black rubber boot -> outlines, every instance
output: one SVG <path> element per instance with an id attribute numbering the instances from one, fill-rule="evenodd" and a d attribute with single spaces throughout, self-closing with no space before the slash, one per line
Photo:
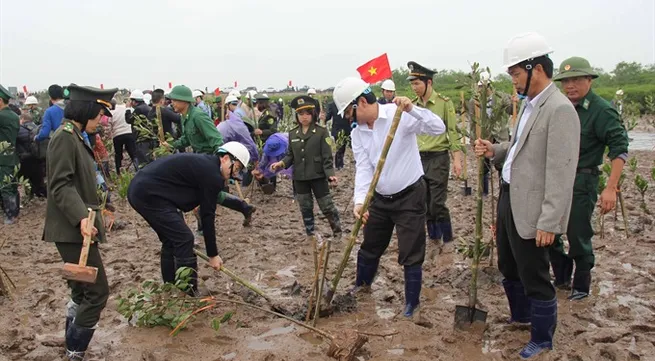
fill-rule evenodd
<path id="1" fill-rule="evenodd" d="M 552 350 L 553 346 L 553 336 L 556 328 L 557 320 L 557 297 L 549 301 L 542 301 L 531 298 L 531 338 L 529 342 L 519 354 L 522 359 L 529 359 L 537 355 L 543 351 Z"/>
<path id="2" fill-rule="evenodd" d="M 378 268 L 379 263 L 379 259 L 375 260 L 370 260 L 361 255 L 361 253 L 358 253 L 357 263 L 356 280 L 354 288 L 350 292 L 351 294 L 355 294 L 361 289 L 368 288 L 372 283 L 376 275 Z"/>
<path id="3" fill-rule="evenodd" d="M 72 322 L 66 332 L 66 356 L 68 361 L 83 361 L 89 344 L 96 329 L 79 326 Z"/>
<path id="4" fill-rule="evenodd" d="M 573 279 L 571 295 L 567 298 L 570 300 L 580 300 L 585 298 L 589 296 L 590 291 L 591 279 L 591 271 L 577 270 L 577 268 Z"/>
<path id="5" fill-rule="evenodd" d="M 565 290 L 571 290 L 571 278 L 573 270 L 573 260 L 566 255 L 556 251 L 551 250 L 550 255 L 551 265 L 555 278 L 553 285 L 557 288 Z"/>
<path id="6" fill-rule="evenodd" d="M 418 310 L 420 302 L 420 295 L 422 284 L 422 265 L 407 266 L 404 267 L 405 295 L 405 307 L 403 312 L 403 316 L 408 318 L 413 317 L 414 313 Z"/>
<path id="7" fill-rule="evenodd" d="M 65 334 L 67 333 L 70 326 L 73 322 L 77 313 L 78 307 L 79 309 L 79 304 L 75 303 L 72 299 L 67 303 L 66 308 L 66 319 L 65 330 Z"/>
<path id="8" fill-rule="evenodd" d="M 451 222 L 447 222 L 437 223 L 436 226 L 441 230 L 443 242 L 446 243 L 451 242 L 453 239 L 453 235 Z"/>
<path id="9" fill-rule="evenodd" d="M 506 279 L 503 279 L 502 283 L 509 303 L 511 316 L 508 322 L 511 323 L 530 323 L 531 307 L 530 299 L 525 294 L 524 287 L 520 281 L 510 281 Z"/>

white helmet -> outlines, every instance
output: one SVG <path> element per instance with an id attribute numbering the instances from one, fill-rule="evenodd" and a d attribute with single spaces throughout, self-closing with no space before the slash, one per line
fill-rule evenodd
<path id="1" fill-rule="evenodd" d="M 27 105 L 34 105 L 38 104 L 38 101 L 35 96 L 28 96 L 24 104 Z"/>
<path id="2" fill-rule="evenodd" d="M 307 92 L 307 95 L 313 95 L 317 94 L 316 90 L 313 88 L 309 88 Z"/>
<path id="3" fill-rule="evenodd" d="M 225 104 L 226 103 L 238 102 L 239 98 L 233 95 L 228 95 L 225 100 Z"/>
<path id="4" fill-rule="evenodd" d="M 381 87 L 383 90 L 392 91 L 396 92 L 395 84 L 392 79 L 387 79 L 382 83 Z"/>
<path id="5" fill-rule="evenodd" d="M 137 89 L 134 89 L 130 94 L 130 99 L 143 101 L 143 97 L 144 95 L 142 91 Z"/>
<path id="6" fill-rule="evenodd" d="M 143 101 L 147 104 L 149 104 L 152 98 L 152 95 L 148 93 L 147 93 L 143 95 Z"/>
<path id="7" fill-rule="evenodd" d="M 624 91 L 621 89 L 620 89 L 616 91 L 616 95 L 619 96 L 620 96 L 624 95 Z M 26 103 L 27 105 L 27 102 Z"/>
<path id="8" fill-rule="evenodd" d="M 504 50 L 504 68 L 508 69 L 509 68 L 524 61 L 549 54 L 553 52 L 553 50 L 548 44 L 543 36 L 533 32 L 531 33 L 525 33 L 512 38 Z"/>
<path id="9" fill-rule="evenodd" d="M 249 92 L 248 90 L 247 96 L 248 94 L 248 98 L 253 99 L 254 99 L 257 94 L 258 93 L 254 90 L 250 90 Z"/>
<path id="10" fill-rule="evenodd" d="M 237 98 L 240 98 L 241 94 L 240 93 L 237 89 L 234 89 L 229 92 L 228 96 L 233 96 Z"/>
<path id="11" fill-rule="evenodd" d="M 283 99 L 281 98 L 279 98 L 278 101 L 279 103 L 283 103 Z"/>
<path id="12" fill-rule="evenodd" d="M 491 77 L 489 73 L 487 71 L 483 71 L 481 72 L 480 73 L 480 81 L 484 82 L 488 82 L 489 81 Z"/>
<path id="13" fill-rule="evenodd" d="M 369 84 L 365 82 L 360 78 L 353 77 L 349 77 L 340 81 L 335 87 L 333 93 L 333 98 L 338 110 L 338 114 L 342 116 L 347 107 L 360 95 L 369 88 Z"/>
<path id="14" fill-rule="evenodd" d="M 244 169 L 248 167 L 248 165 L 250 158 L 250 154 L 246 147 L 242 144 L 236 141 L 232 141 L 224 144 L 218 149 L 218 153 L 229 153 L 243 164 Z"/>
<path id="15" fill-rule="evenodd" d="M 198 90 L 194 90 L 192 93 L 193 98 L 202 97 L 204 95 L 202 91 Z"/>

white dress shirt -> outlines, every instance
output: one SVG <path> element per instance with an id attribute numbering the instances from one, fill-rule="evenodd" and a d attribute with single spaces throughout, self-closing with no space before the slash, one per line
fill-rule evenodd
<path id="1" fill-rule="evenodd" d="M 510 183 L 511 179 L 511 168 L 513 161 L 514 155 L 524 128 L 534 109 L 539 100 L 542 95 L 549 87 L 553 86 L 552 81 L 548 86 L 543 89 L 538 95 L 531 99 L 528 98 L 528 101 L 525 107 L 521 116 L 515 136 L 513 136 L 512 145 L 506 157 L 502 170 L 502 177 L 505 182 Z"/>
<path id="2" fill-rule="evenodd" d="M 403 113 L 376 188 L 376 192 L 383 195 L 392 195 L 397 193 L 416 182 L 424 173 L 418 149 L 416 134 L 423 134 L 438 135 L 447 130 L 442 119 L 430 111 L 414 105 L 412 111 Z M 355 204 L 362 204 L 365 199 L 384 145 L 385 140 L 392 123 L 397 106 L 393 104 L 380 104 L 378 116 L 371 129 L 366 125 L 359 125 L 351 132 L 352 147 L 356 164 L 354 199 Z"/>

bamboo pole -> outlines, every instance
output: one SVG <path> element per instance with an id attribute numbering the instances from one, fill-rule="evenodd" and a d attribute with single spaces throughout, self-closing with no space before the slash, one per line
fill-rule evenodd
<path id="1" fill-rule="evenodd" d="M 465 150 L 463 160 L 463 170 L 462 177 L 464 181 L 464 195 L 466 196 L 469 188 L 468 185 L 468 149 L 465 138 L 466 137 L 462 136 L 462 148 Z M 460 118 L 461 116 L 462 131 L 464 132 L 466 129 L 466 115 L 467 113 L 464 92 L 460 90 L 461 112 Z M 469 130 L 467 132 L 470 144 L 473 144 L 472 135 Z"/>
<path id="2" fill-rule="evenodd" d="M 324 254 L 324 248 L 321 248 L 320 256 L 317 256 L 316 238 L 313 237 L 314 241 L 314 247 L 315 253 L 314 260 L 315 262 L 314 277 L 310 294 L 307 313 L 306 318 L 307 323 L 311 318 L 311 312 L 313 304 L 314 298 L 315 296 L 318 300 L 321 294 L 316 292 L 318 288 L 320 272 L 320 264 Z"/>
<path id="3" fill-rule="evenodd" d="M 160 145 L 165 142 L 164 129 L 163 131 L 162 120 L 161 111 L 161 107 L 158 103 L 158 105 L 156 105 L 156 118 L 158 129 L 158 136 L 160 144 Z"/>
<path id="4" fill-rule="evenodd" d="M 475 236 L 475 242 L 473 248 L 473 257 L 471 267 L 472 274 L 469 286 L 469 298 L 468 305 L 470 309 L 474 309 L 477 303 L 477 284 L 480 256 L 481 258 L 480 250 L 482 242 L 482 219 L 483 205 L 482 194 L 484 170 L 484 160 L 481 155 L 477 160 L 478 166 L 478 173 L 476 197 L 476 213 Z M 479 100 L 475 106 L 476 128 L 476 136 L 479 140 L 483 136 L 481 127 L 482 117 L 486 116 L 486 101 Z M 485 83 L 482 92 L 486 98 L 486 91 L 487 87 Z"/>
<path id="5" fill-rule="evenodd" d="M 517 115 L 517 100 L 518 94 L 516 89 L 515 87 L 513 91 L 512 104 L 512 116 L 511 120 L 512 132 L 516 125 Z"/>
<path id="6" fill-rule="evenodd" d="M 361 210 L 362 214 L 366 212 L 374 193 L 382 171 L 385 161 L 399 124 L 402 113 L 402 110 L 399 106 L 395 114 L 390 128 L 388 133 L 372 179 L 370 184 L 369 189 Z M 348 262 L 351 253 L 356 241 L 358 233 L 363 223 L 362 217 L 356 220 L 349 241 L 345 248 L 343 257 L 332 282 L 331 288 L 326 297 L 326 303 L 330 304 L 334 295 L 343 272 Z"/>
<path id="7" fill-rule="evenodd" d="M 330 241 L 325 241 L 321 252 L 325 254 L 323 261 L 322 270 L 323 268 L 323 273 L 319 282 L 316 297 L 317 301 L 316 302 L 316 306 L 314 314 L 314 318 L 311 325 L 315 326 L 316 322 L 320 317 L 320 309 L 324 285 L 327 272 L 327 268 L 328 264 L 330 247 Z"/>
<path id="8" fill-rule="evenodd" d="M 620 189 L 621 188 L 617 189 L 618 198 L 621 209 L 622 217 L 623 217 L 624 229 L 626 236 L 626 241 L 629 237 L 628 222 L 625 208 L 622 193 Z"/>

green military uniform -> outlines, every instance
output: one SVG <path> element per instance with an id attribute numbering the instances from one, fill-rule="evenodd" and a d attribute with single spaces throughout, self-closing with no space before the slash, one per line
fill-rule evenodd
<path id="1" fill-rule="evenodd" d="M 15 166 L 19 164 L 19 159 L 16 150 L 16 142 L 20 124 L 19 117 L 8 107 L 9 99 L 13 98 L 7 89 L 0 85 L 0 96 L 5 104 L 0 111 L 0 143 L 6 142 L 8 145 L 0 154 L 0 202 L 6 215 L 5 224 L 11 224 L 19 213 L 19 194 L 16 184 L 4 184 L 5 177 L 13 177 Z"/>
<path id="2" fill-rule="evenodd" d="M 64 262 L 78 263 L 83 240 L 80 230 L 81 221 L 88 217 L 88 207 L 96 212 L 94 225 L 98 232 L 89 251 L 87 265 L 98 268 L 96 283 L 68 282 L 71 292 L 71 301 L 67 304 L 66 321 L 66 344 L 68 357 L 73 360 L 82 360 L 109 295 L 109 288 L 98 244 L 106 241 L 105 233 L 100 206 L 101 202 L 97 194 L 96 169 L 93 150 L 84 142 L 81 129 L 76 126 L 73 120 L 64 119 L 60 128 L 56 130 L 49 142 L 49 153 L 58 155 L 46 159 L 48 181 L 47 186 L 48 195 L 43 239 L 47 242 L 54 242 Z M 68 89 L 70 93 L 70 107 L 74 102 L 102 104 L 104 115 L 111 117 L 110 102 L 117 89 L 103 90 L 95 88 L 70 85 Z M 75 119 L 82 127 L 86 127 L 86 119 Z M 82 358 L 73 357 L 81 353 Z"/>
<path id="3" fill-rule="evenodd" d="M 32 119 L 32 120 L 36 125 L 40 125 L 41 123 L 42 118 L 43 114 L 43 110 L 39 107 L 28 107 L 27 111 L 30 115 Z"/>
<path id="4" fill-rule="evenodd" d="M 431 111 L 442 119 L 447 128 L 446 132 L 438 136 L 426 135 L 417 136 L 418 145 L 424 172 L 424 178 L 427 184 L 427 195 L 426 199 L 428 212 L 426 218 L 428 233 L 429 237 L 434 240 L 443 239 L 444 242 L 449 242 L 453 239 L 450 214 L 446 204 L 448 188 L 448 181 L 450 170 L 450 151 L 461 151 L 461 139 L 457 129 L 457 118 L 454 105 L 450 99 L 432 90 L 427 88 L 427 80 L 431 80 L 436 72 L 426 68 L 410 60 L 408 66 L 410 73 L 408 80 L 422 80 L 426 85 L 426 91 L 432 91 L 429 99 L 424 103 L 422 95 L 413 99 L 413 103 Z"/>
<path id="5" fill-rule="evenodd" d="M 335 176 L 331 147 L 332 141 L 329 131 L 325 128 L 316 124 L 318 102 L 306 95 L 294 98 L 289 105 L 296 110 L 296 119 L 298 119 L 298 112 L 305 111 L 310 111 L 312 115 L 312 121 L 304 132 L 302 125 L 289 130 L 289 146 L 286 154 L 282 161 L 285 168 L 294 167 L 293 172 L 294 188 L 307 235 L 310 236 L 314 234 L 313 193 L 322 212 L 328 220 L 335 237 L 339 237 L 341 233 L 341 227 L 338 213 L 329 191 L 328 178 Z"/>
<path id="6" fill-rule="evenodd" d="M 551 250 L 551 261 L 556 278 L 555 285 L 567 288 L 572 272 L 572 260 L 575 261 L 575 275 L 573 279 L 573 292 L 570 298 L 575 299 L 583 298 L 589 294 L 590 280 L 590 271 L 594 266 L 595 261 L 592 244 L 593 231 L 591 220 L 597 199 L 597 192 L 600 172 L 598 167 L 603 163 L 605 148 L 609 148 L 609 160 L 618 158 L 626 160 L 628 151 L 628 139 L 626 130 L 622 124 L 618 112 L 605 100 L 591 90 L 575 105 L 581 124 L 580 153 L 573 193 L 573 199 L 567 234 L 570 247 L 568 257 L 564 253 L 562 240 L 559 236 Z M 583 77 L 595 78 L 598 76 L 584 58 L 574 57 L 563 61 L 559 73 L 553 80 L 560 81 L 570 78 Z"/>
<path id="7" fill-rule="evenodd" d="M 269 136 L 278 132 L 277 125 L 276 116 L 271 111 L 268 105 L 269 98 L 264 95 L 256 95 L 256 101 L 257 103 L 261 102 L 265 104 L 265 109 L 260 116 L 258 120 L 257 128 L 261 130 L 262 132 L 261 136 L 260 136 L 262 143 L 265 143 Z"/>

